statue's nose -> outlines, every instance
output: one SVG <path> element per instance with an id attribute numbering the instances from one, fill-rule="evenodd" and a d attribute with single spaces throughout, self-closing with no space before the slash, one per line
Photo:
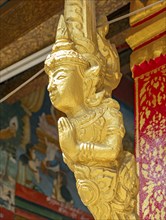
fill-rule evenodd
<path id="1" fill-rule="evenodd" d="M 52 80 L 50 80 L 48 86 L 47 85 L 47 89 L 50 93 L 52 85 Z"/>

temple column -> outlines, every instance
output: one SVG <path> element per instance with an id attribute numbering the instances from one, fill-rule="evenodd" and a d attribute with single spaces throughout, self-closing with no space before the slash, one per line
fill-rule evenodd
<path id="1" fill-rule="evenodd" d="M 129 35 L 126 40 L 132 49 L 133 51 L 130 63 L 135 85 L 135 150 L 140 184 L 138 208 L 140 219 L 150 220 L 155 219 L 166 219 L 166 214 L 164 210 L 164 201 L 166 176 L 164 174 L 166 163 L 165 157 L 166 137 L 166 40 L 165 36 L 166 32 L 165 1 L 154 4 L 157 0 L 142 1 L 138 0 L 131 0 L 131 12 L 151 4 L 153 4 L 153 6 L 135 15 L 130 18 L 131 30 Z"/>

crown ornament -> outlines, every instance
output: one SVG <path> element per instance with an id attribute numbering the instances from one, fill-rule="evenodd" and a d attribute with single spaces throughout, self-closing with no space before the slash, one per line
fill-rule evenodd
<path id="1" fill-rule="evenodd" d="M 100 80 L 97 86 L 97 90 L 100 91 L 104 89 L 106 92 L 107 96 L 110 96 L 112 90 L 116 88 L 120 81 L 121 75 L 119 65 L 119 61 L 116 49 L 104 37 L 102 28 L 97 29 L 96 26 L 95 10 L 94 6 L 93 1 L 86 1 L 86 5 L 84 0 L 71 0 L 69 1 L 65 1 L 65 8 L 64 15 L 61 15 L 59 21 L 57 29 L 55 42 L 53 46 L 52 51 L 46 59 L 45 64 L 45 72 L 49 75 L 52 69 L 56 68 L 57 65 L 68 63 L 72 64 L 80 65 L 85 67 L 99 66 L 100 70 L 98 75 Z M 104 27 L 105 30 L 109 28 Z M 105 23 L 105 20 L 102 21 Z M 82 11 L 82 13 L 79 12 Z"/>
<path id="2" fill-rule="evenodd" d="M 52 52 L 47 56 L 45 63 L 45 70 L 48 76 L 52 68 L 57 67 L 55 66 L 60 65 L 63 63 L 73 63 L 85 66 L 86 67 L 90 66 L 89 65 L 88 61 L 78 52 L 77 51 L 72 40 L 69 38 L 69 34 L 67 26 L 63 15 L 61 15 L 59 21 L 57 29 L 56 38 L 55 42 L 52 48 Z"/>

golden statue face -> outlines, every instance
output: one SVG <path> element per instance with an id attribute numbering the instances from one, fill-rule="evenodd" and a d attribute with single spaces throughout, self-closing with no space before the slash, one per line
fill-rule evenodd
<path id="1" fill-rule="evenodd" d="M 51 101 L 54 106 L 55 107 L 60 110 L 66 113 L 67 113 L 68 108 L 76 107 L 80 105 L 84 102 L 83 97 L 83 80 L 79 73 L 79 69 L 77 65 L 72 64 L 68 65 L 66 64 L 62 64 L 58 66 L 57 66 L 56 70 L 52 72 L 49 76 L 49 82 L 48 89 Z"/>

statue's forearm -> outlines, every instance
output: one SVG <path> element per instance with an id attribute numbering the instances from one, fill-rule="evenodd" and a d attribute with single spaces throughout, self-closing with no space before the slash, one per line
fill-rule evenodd
<path id="1" fill-rule="evenodd" d="M 74 159 L 81 161 L 108 161 L 113 161 L 118 157 L 119 153 L 121 150 L 122 146 L 121 141 L 117 140 L 116 141 L 114 140 L 111 144 L 111 142 L 108 144 L 100 144 L 86 143 L 82 143 L 77 146 L 77 150 L 78 154 L 77 154 L 78 156 Z"/>

